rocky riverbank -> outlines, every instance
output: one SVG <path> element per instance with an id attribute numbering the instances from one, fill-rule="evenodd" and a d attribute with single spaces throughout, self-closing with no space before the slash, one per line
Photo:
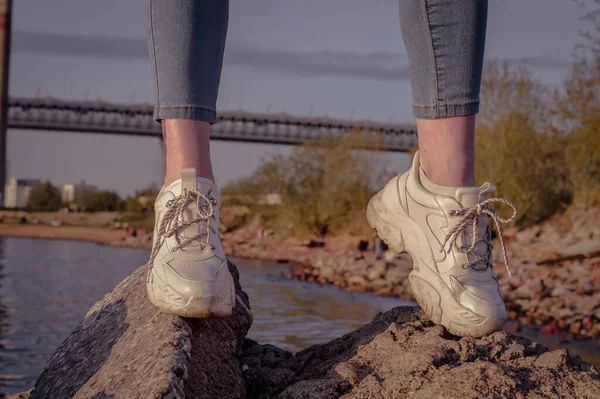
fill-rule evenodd
<path id="1" fill-rule="evenodd" d="M 49 239 L 72 240 L 92 242 L 104 245 L 133 248 L 151 248 L 152 244 L 152 233 L 142 230 L 137 232 L 135 237 L 130 234 L 125 230 L 102 227 L 63 225 L 65 226 L 56 226 L 37 224 L 11 224 L 5 223 L 0 225 L 0 236 L 23 237 Z"/>
<path id="2" fill-rule="evenodd" d="M 522 325 L 539 328 L 542 334 L 556 334 L 566 339 L 586 340 L 593 339 L 600 343 L 600 227 L 587 228 L 592 218 L 585 221 L 579 220 L 580 229 L 562 233 L 557 222 L 551 222 L 518 232 L 514 231 L 505 233 L 513 278 L 509 279 L 498 252 L 495 253 L 495 270 L 507 308 L 509 318 L 517 322 L 508 326 L 513 332 L 519 331 Z M 380 295 L 391 295 L 410 300 L 414 299 L 406 277 L 410 271 L 410 258 L 402 256 L 388 262 L 375 260 L 373 254 L 367 254 L 356 260 L 358 254 L 333 253 L 326 257 L 318 257 L 312 263 L 302 259 L 291 265 L 288 273 L 288 277 L 308 281 L 333 284 L 348 290 L 373 292 Z"/>
<path id="3" fill-rule="evenodd" d="M 600 390 L 600 376 L 596 368 L 565 350 L 548 351 L 546 347 L 501 331 L 479 339 L 450 336 L 443 328 L 426 320 L 418 309 L 411 307 L 398 307 L 376 316 L 372 323 L 323 345 L 315 345 L 294 355 L 272 345 L 263 345 L 244 338 L 252 322 L 249 299 L 240 286 L 235 265 L 229 264 L 236 286 L 237 303 L 232 317 L 221 319 L 185 319 L 161 313 L 148 302 L 145 292 L 145 267 L 141 267 L 92 307 L 87 316 L 52 356 L 31 392 L 24 394 L 20 398 L 130 398 L 144 397 L 249 399 L 410 398 L 525 398 L 534 397 L 595 398 Z"/>
<path id="4" fill-rule="evenodd" d="M 509 279 L 499 251 L 495 251 L 495 269 L 510 320 L 509 330 L 517 332 L 524 326 L 533 327 L 543 334 L 559 335 L 561 339 L 590 340 L 600 341 L 600 210 L 599 206 L 587 207 L 578 202 L 565 212 L 544 223 L 522 230 L 510 229 L 504 232 L 513 278 Z M 257 246 L 249 233 L 244 236 L 237 233 L 223 235 L 227 253 L 239 257 L 262 259 L 283 260 L 291 262 L 287 277 L 315 283 L 331 284 L 348 291 L 372 292 L 379 295 L 397 297 L 408 300 L 414 300 L 407 278 L 412 266 L 410 257 L 404 254 L 394 257 L 392 261 L 377 260 L 372 252 L 363 252 L 345 249 L 333 250 L 321 248 L 309 248 L 297 245 L 273 245 Z M 495 247 L 499 249 L 499 243 L 495 241 Z"/>
<path id="5" fill-rule="evenodd" d="M 500 252 L 496 251 L 496 271 L 511 323 L 507 329 L 516 332 L 523 326 L 534 327 L 545 334 L 560 335 L 563 339 L 592 340 L 600 341 L 600 206 L 588 208 L 576 203 L 568 211 L 542 224 L 520 231 L 514 229 L 505 231 L 513 278 L 509 279 L 500 259 Z M 348 291 L 371 292 L 384 296 L 393 296 L 408 300 L 414 300 L 407 278 L 413 264 L 407 254 L 394 257 L 392 261 L 377 260 L 372 252 L 361 252 L 351 249 L 359 240 L 355 237 L 346 237 L 346 244 L 329 240 L 326 248 L 309 248 L 297 241 L 281 241 L 272 231 L 267 231 L 264 245 L 258 245 L 252 225 L 229 232 L 222 232 L 224 246 L 227 256 L 286 262 L 290 263 L 287 277 L 315 283 L 331 284 Z M 1 224 L 0 235 L 26 236 L 68 239 L 83 239 L 107 245 L 150 248 L 152 241 L 151 232 L 139 229 L 135 237 L 122 230 L 95 227 Z"/>
<path id="6" fill-rule="evenodd" d="M 512 259 L 513 278 L 509 279 L 505 271 L 497 270 L 501 292 L 507 306 L 508 316 L 511 320 L 519 322 L 508 326 L 511 331 L 518 332 L 522 325 L 541 328 L 542 334 L 557 334 L 565 338 L 569 337 L 579 340 L 596 339 L 600 342 L 600 253 L 590 253 L 588 258 L 574 260 L 558 261 L 552 265 L 531 263 L 526 260 Z M 356 261 L 332 257 L 325 261 L 312 264 L 304 263 L 293 263 L 286 276 L 306 281 L 332 284 L 351 291 L 373 292 L 380 295 L 393 296 L 409 300 L 414 300 L 407 278 L 411 268 L 410 260 L 402 258 L 390 262 L 376 261 L 370 255 Z"/>

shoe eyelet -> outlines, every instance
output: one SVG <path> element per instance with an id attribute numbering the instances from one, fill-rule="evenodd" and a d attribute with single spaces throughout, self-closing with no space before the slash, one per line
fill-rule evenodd
<path id="1" fill-rule="evenodd" d="M 170 207 L 172 205 L 173 201 L 174 200 L 168 200 L 166 203 L 166 207 Z"/>
<path id="2" fill-rule="evenodd" d="M 177 248 L 172 248 L 171 251 L 173 253 L 177 251 Z"/>

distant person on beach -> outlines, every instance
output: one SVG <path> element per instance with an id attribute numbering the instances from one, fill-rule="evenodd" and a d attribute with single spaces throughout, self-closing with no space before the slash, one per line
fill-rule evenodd
<path id="1" fill-rule="evenodd" d="M 358 245 L 358 250 L 362 252 L 363 252 L 369 249 L 368 248 L 369 243 L 366 237 L 363 236 L 359 242 Z"/>
<path id="2" fill-rule="evenodd" d="M 400 21 L 408 58 L 419 147 L 410 170 L 391 179 L 383 189 L 372 198 L 366 210 L 369 223 L 394 251 L 411 253 L 415 267 L 410 275 L 411 290 L 433 322 L 443 325 L 453 335 L 478 337 L 500 329 L 507 314 L 492 270 L 492 258 L 488 220 L 492 219 L 497 229 L 504 261 L 508 264 L 499 223 L 513 221 L 517 211 L 509 200 L 487 197 L 496 190 L 490 182 L 476 188 L 474 172 L 474 136 L 476 115 L 479 110 L 479 95 L 485 42 L 488 2 L 484 0 L 400 0 Z M 230 316 L 235 305 L 234 287 L 219 235 L 220 192 L 214 182 L 210 153 L 210 127 L 216 120 L 216 106 L 228 21 L 229 5 L 228 0 L 178 1 L 146 0 L 149 28 L 148 40 L 156 92 L 155 119 L 162 123 L 167 155 L 164 184 L 156 200 L 156 226 L 147 280 L 147 290 L 151 302 L 165 312 L 187 317 Z M 496 201 L 512 206 L 514 212 L 511 218 L 503 220 L 491 206 Z"/>
<path id="3" fill-rule="evenodd" d="M 326 241 L 324 236 L 320 236 L 315 240 L 311 240 L 307 245 L 307 247 L 312 248 L 321 248 L 325 246 L 325 241 Z"/>
<path id="4" fill-rule="evenodd" d="M 382 259 L 384 250 L 383 242 L 379 236 L 376 236 L 374 239 L 374 250 L 376 254 L 376 259 Z"/>
<path id="5" fill-rule="evenodd" d="M 264 237 L 264 228 L 261 226 L 260 225 L 257 229 L 257 242 L 259 246 L 261 246 L 263 245 Z"/>

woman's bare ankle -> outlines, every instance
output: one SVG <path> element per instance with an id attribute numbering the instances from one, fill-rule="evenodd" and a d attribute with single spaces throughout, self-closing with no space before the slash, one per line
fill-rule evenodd
<path id="1" fill-rule="evenodd" d="M 453 187 L 471 187 L 475 185 L 474 172 L 474 137 L 475 115 L 437 119 L 417 119 L 417 124 L 421 166 L 427 177 L 431 182 L 439 185 Z"/>
<path id="2" fill-rule="evenodd" d="M 166 157 L 165 186 L 180 178 L 181 168 L 195 168 L 197 176 L 206 178 L 214 182 L 214 178 L 210 155 L 210 124 L 204 121 L 185 119 L 165 119 L 163 122 L 163 130 L 166 149 Z"/>

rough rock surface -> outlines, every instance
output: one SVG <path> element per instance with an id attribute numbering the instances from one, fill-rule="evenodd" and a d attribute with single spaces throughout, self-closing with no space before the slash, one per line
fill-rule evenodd
<path id="1" fill-rule="evenodd" d="M 19 393 L 8 398 L 11 399 L 29 399 L 31 391 L 31 390 L 25 392 Z"/>
<path id="2" fill-rule="evenodd" d="M 272 398 L 287 399 L 365 398 L 374 399 L 401 398 L 582 398 L 597 398 L 600 391 L 600 376 L 595 368 L 564 350 L 549 351 L 546 347 L 504 332 L 498 332 L 480 339 L 454 337 L 446 333 L 443 328 L 426 321 L 418 310 L 408 307 L 398 307 L 376 317 L 371 323 L 353 332 L 324 345 L 316 345 L 294 355 L 271 345 L 261 345 L 246 339 L 243 351 L 247 398 L 266 399 Z"/>
<path id="3" fill-rule="evenodd" d="M 145 291 L 145 267 L 140 268 L 92 307 L 87 316 L 53 355 L 31 393 L 30 398 L 217 398 L 234 399 L 417 398 L 596 398 L 600 389 L 600 376 L 595 368 L 564 350 L 549 352 L 547 348 L 529 340 L 501 332 L 479 339 L 454 337 L 425 319 L 415 307 L 398 307 L 379 315 L 364 327 L 323 345 L 312 346 L 295 355 L 271 345 L 262 345 L 244 338 L 252 322 L 248 298 L 240 287 L 235 266 L 228 264 L 236 282 L 237 302 L 233 317 L 223 319 L 193 320 L 162 314 L 148 302 Z"/>
<path id="4" fill-rule="evenodd" d="M 142 266 L 92 307 L 84 319 L 52 356 L 31 393 L 30 399 L 75 398 L 243 398 L 245 394 L 241 368 L 237 356 L 252 321 L 247 295 L 240 288 L 237 268 L 231 262 L 229 266 L 236 284 L 237 302 L 233 317 L 224 319 L 191 320 L 161 313 L 147 301 L 145 287 L 146 267 Z"/>

